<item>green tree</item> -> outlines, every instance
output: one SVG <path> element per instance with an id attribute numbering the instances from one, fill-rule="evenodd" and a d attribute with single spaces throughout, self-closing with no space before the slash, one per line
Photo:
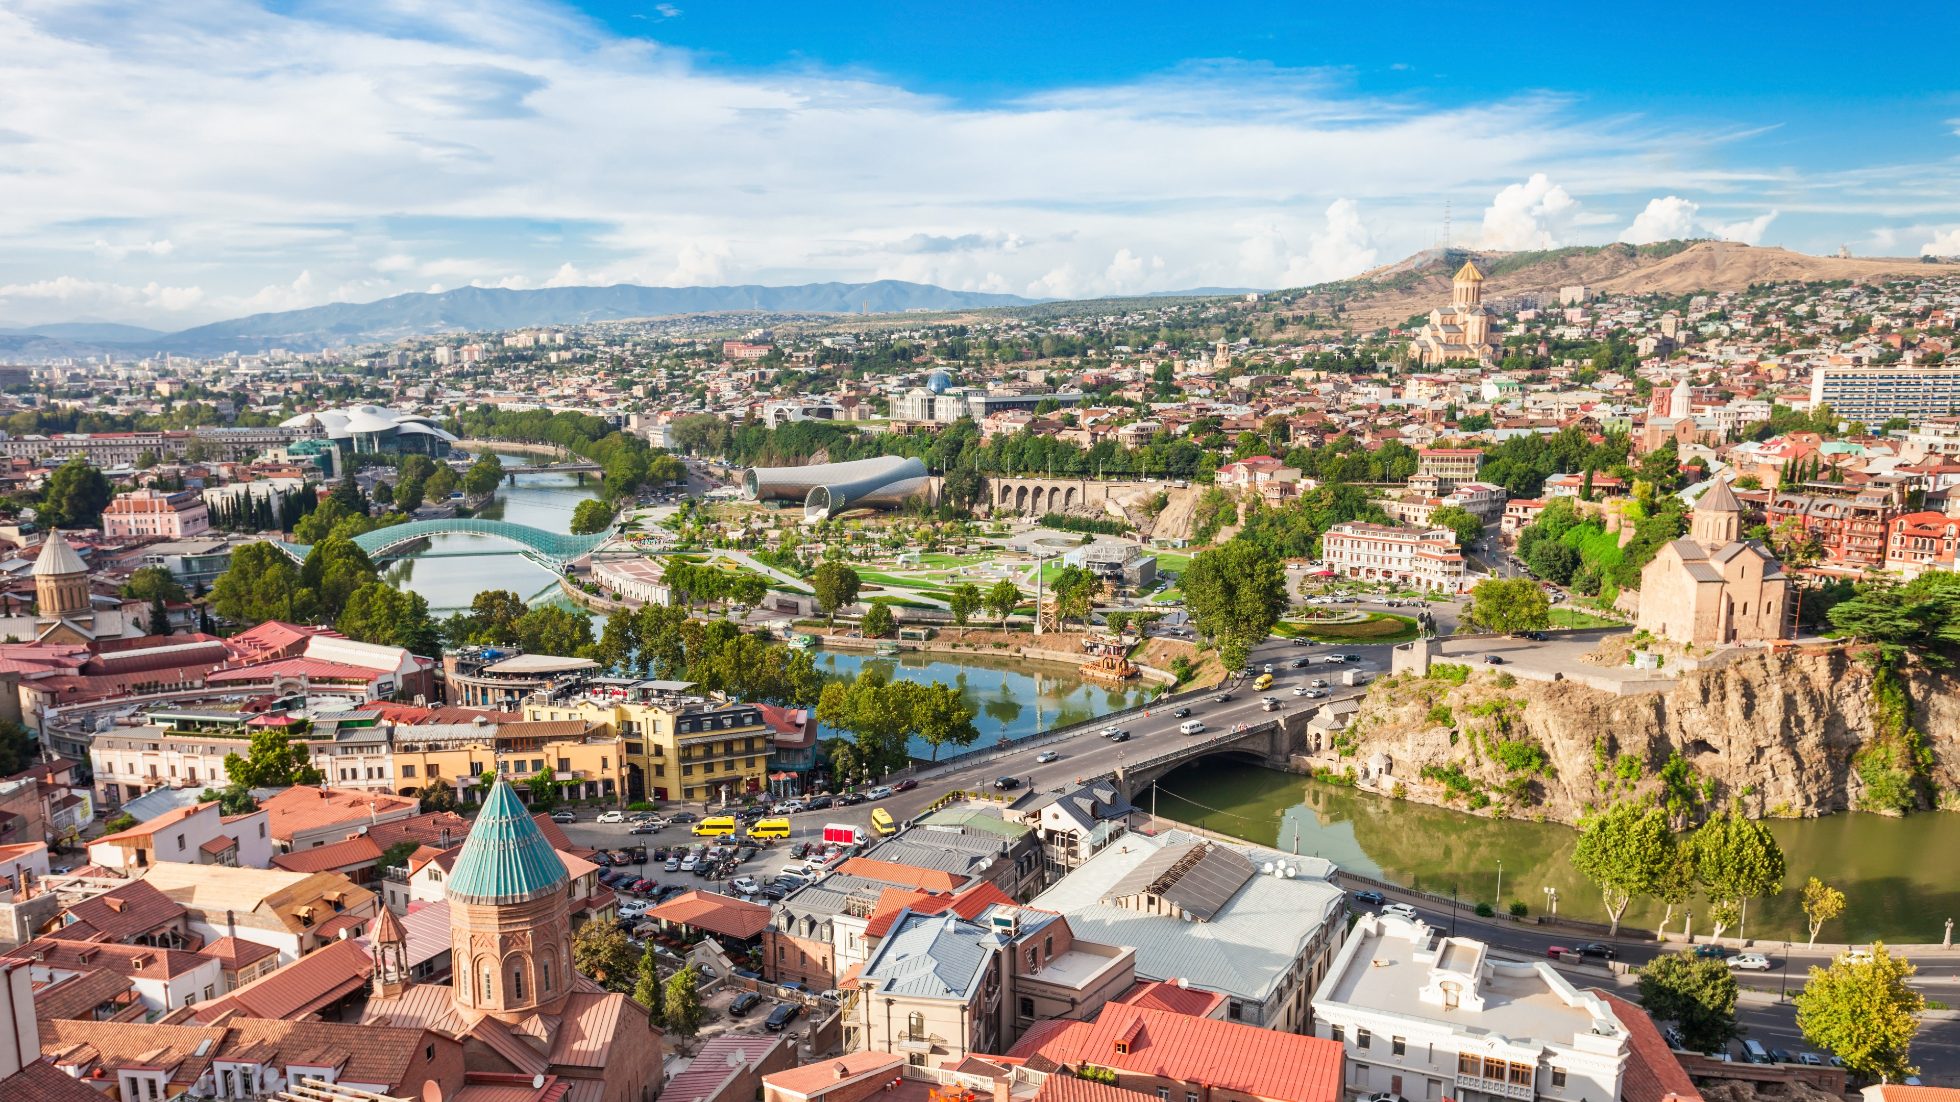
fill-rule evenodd
<path id="1" fill-rule="evenodd" d="M 409 859 L 419 847 L 420 843 L 410 840 L 395 843 L 382 852 L 377 865 L 381 869 L 405 867 Z"/>
<path id="2" fill-rule="evenodd" d="M 880 597 L 870 603 L 860 622 L 861 631 L 868 638 L 882 638 L 890 634 L 895 629 L 896 619 L 888 602 Z"/>
<path id="3" fill-rule="evenodd" d="M 428 501 L 438 504 L 445 503 L 453 492 L 458 489 L 458 479 L 453 469 L 445 464 L 438 466 L 427 478 L 424 483 L 424 492 Z"/>
<path id="4" fill-rule="evenodd" d="M 622 925 L 614 921 L 594 920 L 581 926 L 573 939 L 573 963 L 576 970 L 611 991 L 630 994 L 636 986 L 638 960 L 642 954 L 635 949 Z"/>
<path id="5" fill-rule="evenodd" d="M 893 687 L 903 686 L 906 698 L 904 709 L 920 739 L 931 747 L 933 761 L 944 746 L 968 746 L 978 739 L 978 731 L 974 724 L 974 713 L 958 690 L 941 682 L 924 684 L 908 682 L 894 682 Z"/>
<path id="6" fill-rule="evenodd" d="M 665 1019 L 665 992 L 658 973 L 658 958 L 655 945 L 649 940 L 638 963 L 636 983 L 632 995 L 633 999 L 647 1009 L 651 1023 L 657 1027 L 663 1026 Z"/>
<path id="7" fill-rule="evenodd" d="M 614 517 L 613 508 L 603 500 L 595 498 L 589 498 L 579 502 L 575 509 L 571 520 L 570 529 L 573 534 L 594 534 L 605 531 L 612 524 Z"/>
<path id="8" fill-rule="evenodd" d="M 1615 936 L 1623 913 L 1635 896 L 1648 893 L 1661 875 L 1674 847 L 1664 811 L 1624 801 L 1585 818 L 1572 862 L 1575 868 L 1599 889 Z"/>
<path id="9" fill-rule="evenodd" d="M 336 629 L 349 638 L 362 642 L 403 647 L 415 654 L 432 657 L 441 655 L 441 633 L 429 613 L 426 599 L 419 594 L 398 589 L 386 582 L 377 580 L 363 585 L 351 595 L 335 625 Z"/>
<path id="10" fill-rule="evenodd" d="M 1805 987 L 1794 996 L 1796 1023 L 1806 1040 L 1837 1055 L 1852 1073 L 1891 1082 L 1916 1074 L 1918 1069 L 1909 1062 L 1911 1046 L 1919 1027 L 1919 1016 L 1926 1008 L 1925 998 L 1907 984 L 1917 969 L 1907 959 L 1893 956 L 1883 943 L 1874 943 L 1867 961 L 1840 957 L 1828 967 L 1811 967 Z"/>
<path id="11" fill-rule="evenodd" d="M 1640 970 L 1638 985 L 1641 1006 L 1655 1018 L 1674 1022 L 1681 1032 L 1686 1048 L 1699 1052 L 1718 1051 L 1740 1034 L 1735 1017 L 1738 988 L 1733 972 L 1721 961 L 1677 953 L 1659 956 Z"/>
<path id="12" fill-rule="evenodd" d="M 687 964 L 667 980 L 664 1004 L 664 1024 L 668 1032 L 679 1037 L 683 1045 L 698 1033 L 704 1017 L 695 970 L 692 964 Z"/>
<path id="13" fill-rule="evenodd" d="M 948 606 L 952 619 L 963 635 L 973 614 L 982 608 L 986 597 L 975 583 L 967 582 L 954 587 L 948 595 Z"/>
<path id="14" fill-rule="evenodd" d="M 1460 506 L 1448 505 L 1433 510 L 1428 525 L 1433 528 L 1448 528 L 1454 532 L 1459 545 L 1468 548 L 1482 537 L 1484 526 L 1480 518 Z"/>
<path id="15" fill-rule="evenodd" d="M 229 816 L 248 814 L 257 810 L 259 805 L 246 785 L 234 782 L 222 789 L 206 788 L 199 796 L 199 802 L 219 802 L 222 815 Z"/>
<path id="16" fill-rule="evenodd" d="M 101 515 L 113 496 L 113 488 L 107 477 L 78 453 L 55 470 L 48 478 L 37 513 L 37 521 L 46 528 L 93 528 L 99 526 Z"/>
<path id="17" fill-rule="evenodd" d="M 819 606 L 833 624 L 837 612 L 856 601 L 861 587 L 861 578 L 854 569 L 838 561 L 826 561 L 818 566 L 811 576 L 811 582 L 815 597 Z"/>
<path id="18" fill-rule="evenodd" d="M 549 811 L 559 803 L 559 788 L 556 780 L 555 771 L 551 766 L 547 766 L 535 773 L 524 782 L 530 793 L 529 806 L 538 811 Z"/>
<path id="19" fill-rule="evenodd" d="M 1005 630 L 1008 619 L 1022 599 L 1021 591 L 1014 581 L 1002 578 L 986 590 L 984 598 L 985 608 L 999 620 L 1001 629 Z"/>
<path id="20" fill-rule="evenodd" d="M 240 545 L 233 550 L 229 569 L 217 579 L 210 596 L 210 606 L 222 617 L 234 623 L 251 625 L 270 620 L 304 619 L 309 613 L 310 597 L 303 598 L 298 594 L 301 587 L 299 567 L 272 543 L 256 542 Z"/>
<path id="21" fill-rule="evenodd" d="M 1802 890 L 1802 908 L 1808 924 L 1808 944 L 1814 946 L 1817 936 L 1824 925 L 1840 916 L 1846 906 L 1846 898 L 1843 892 L 1812 876 L 1807 881 Z"/>
<path id="22" fill-rule="evenodd" d="M 393 507 L 407 514 L 412 514 L 423 505 L 426 499 L 426 484 L 424 479 L 403 475 L 398 481 L 394 492 Z"/>
<path id="23" fill-rule="evenodd" d="M 168 608 L 167 604 L 160 593 L 152 599 L 147 619 L 146 628 L 151 635 L 169 635 L 171 631 Z"/>
<path id="24" fill-rule="evenodd" d="M 1747 818 L 1733 805 L 1724 812 L 1712 816 L 1691 835 L 1687 844 L 1693 861 L 1696 881 L 1709 901 L 1715 937 L 1719 938 L 1728 925 L 1746 917 L 1747 901 L 1780 891 L 1786 868 L 1785 857 L 1771 832 L 1760 822 Z"/>
<path id="25" fill-rule="evenodd" d="M 336 534 L 312 546 L 300 569 L 301 587 L 312 595 L 311 614 L 323 620 L 337 620 L 356 591 L 378 580 L 378 575 L 370 559 L 351 537 Z"/>
<path id="26" fill-rule="evenodd" d="M 305 744 L 297 743 L 283 730 L 265 729 L 253 733 L 246 754 L 229 753 L 223 761 L 229 783 L 247 788 L 272 788 L 320 784 L 325 775 L 310 765 Z"/>
<path id="27" fill-rule="evenodd" d="M 0 720 L 0 777 L 9 776 L 27 768 L 34 762 L 29 733 L 20 724 L 9 721 Z"/>
<path id="28" fill-rule="evenodd" d="M 832 681 L 822 688 L 817 707 L 818 720 L 833 728 L 849 732 L 854 738 L 858 759 L 869 771 L 881 775 L 903 766 L 907 762 L 906 746 L 909 718 L 902 713 L 900 695 L 890 689 L 890 677 L 881 666 L 867 666 L 851 681 Z"/>
<path id="29" fill-rule="evenodd" d="M 1087 623 L 1094 602 L 1102 589 L 1102 580 L 1092 572 L 1081 567 L 1070 565 L 1057 572 L 1052 587 L 1058 624 L 1070 622 Z"/>
<path id="30" fill-rule="evenodd" d="M 1835 634 L 1878 645 L 1888 660 L 1894 661 L 1909 652 L 1944 663 L 1948 651 L 1960 645 L 1960 574 L 1933 571 L 1902 585 L 1880 582 L 1858 584 L 1853 596 L 1834 605 L 1827 614 Z"/>
<path id="31" fill-rule="evenodd" d="M 1464 617 L 1485 630 L 1500 634 L 1514 634 L 1525 631 L 1541 629 L 1549 625 L 1549 600 L 1540 585 L 1530 578 L 1503 579 L 1489 579 L 1477 584 L 1471 591 L 1471 604 Z"/>
<path id="32" fill-rule="evenodd" d="M 463 478 L 462 487 L 466 495 L 473 497 L 482 497 L 493 493 L 502 482 L 504 476 L 501 460 L 493 453 L 486 452 L 473 462 Z"/>
<path id="33" fill-rule="evenodd" d="M 180 603 L 187 599 L 188 593 L 165 566 L 146 566 L 135 571 L 121 589 L 122 595 L 133 600 L 150 601 L 161 599 L 167 602 Z"/>
<path id="34" fill-rule="evenodd" d="M 1241 664 L 1252 647 L 1267 636 L 1289 603 L 1284 568 L 1278 556 L 1246 540 L 1235 539 L 1195 556 L 1181 579 L 1188 611 L 1198 632 L 1218 645 L 1222 661 L 1231 669 Z"/>

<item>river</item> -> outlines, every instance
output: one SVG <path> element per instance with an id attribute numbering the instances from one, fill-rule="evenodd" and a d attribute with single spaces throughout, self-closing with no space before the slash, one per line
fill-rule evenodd
<path id="1" fill-rule="evenodd" d="M 1498 869 L 1502 865 L 1502 903 L 1522 899 L 1535 915 L 1547 909 L 1546 887 L 1557 889 L 1559 914 L 1605 922 L 1598 894 L 1570 865 L 1578 834 L 1564 825 L 1479 817 L 1428 805 L 1388 799 L 1291 774 L 1221 759 L 1208 759 L 1165 775 L 1155 794 L 1157 814 L 1255 842 L 1324 857 L 1357 874 L 1445 894 L 1454 888 L 1467 906 L 1498 901 Z M 1825 927 L 1819 940 L 1938 943 L 1947 917 L 1960 918 L 1960 880 L 1943 854 L 1960 853 L 1960 814 L 1926 813 L 1901 818 L 1849 813 L 1808 820 L 1772 820 L 1767 823 L 1787 856 L 1788 875 L 1782 895 L 1751 904 L 1747 932 L 1757 938 L 1804 940 L 1807 935 L 1798 892 L 1812 874 L 1845 892 L 1845 915 Z M 1629 910 L 1624 922 L 1650 929 L 1662 918 L 1663 908 L 1640 901 Z M 1709 923 L 1698 915 L 1695 931 L 1708 933 Z M 1139 801 L 1148 807 L 1153 794 L 1146 792 Z"/>
<path id="2" fill-rule="evenodd" d="M 550 598 L 558 590 L 553 572 L 526 559 L 514 545 L 496 539 L 462 534 L 444 534 L 431 537 L 428 549 L 393 563 L 385 576 L 399 586 L 422 595 L 437 618 L 468 607 L 478 592 L 491 589 L 509 589 L 534 602 Z M 588 477 L 582 484 L 574 474 L 537 473 L 517 475 L 514 484 L 508 477 L 487 506 L 476 515 L 484 519 L 498 519 L 556 532 L 570 532 L 571 515 L 579 502 L 600 494 L 601 482 Z M 497 452 L 507 465 L 526 465 L 547 461 L 546 457 L 510 452 Z"/>
<path id="3" fill-rule="evenodd" d="M 851 651 L 820 650 L 815 653 L 816 666 L 825 673 L 840 678 L 854 678 L 868 663 L 886 667 L 895 678 L 924 682 L 939 681 L 958 688 L 973 711 L 980 736 L 973 748 L 992 746 L 1002 739 L 1016 740 L 1061 726 L 1083 722 L 1142 703 L 1150 693 L 1147 685 L 1110 686 L 1081 680 L 1067 665 L 980 656 L 952 656 L 910 652 L 887 658 Z M 915 740 L 908 750 L 916 758 L 931 758 L 931 748 Z M 825 728 L 823 738 L 839 734 Z M 963 752 L 949 747 L 944 753 Z"/>

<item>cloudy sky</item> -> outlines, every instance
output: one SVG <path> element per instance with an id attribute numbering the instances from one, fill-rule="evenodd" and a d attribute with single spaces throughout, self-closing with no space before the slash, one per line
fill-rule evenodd
<path id="1" fill-rule="evenodd" d="M 1584 5 L 1540 12 L 1465 4 L 1170 3 L 812 3 L 585 0 L 0 0 L 0 326 L 89 319 L 175 328 L 239 314 L 467 285 L 774 283 L 895 278 L 1045 298 L 1225 285 L 1283 287 L 1342 277 L 1441 242 L 1447 203 L 1453 242 L 1501 250 L 1708 235 L 1815 252 L 1960 253 L 1960 87 L 1940 74 L 1933 43 L 1960 41 L 1960 3 L 1652 3 L 1593 17 Z"/>

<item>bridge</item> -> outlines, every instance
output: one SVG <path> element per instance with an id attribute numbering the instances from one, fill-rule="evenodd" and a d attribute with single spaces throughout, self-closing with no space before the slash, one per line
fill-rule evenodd
<path id="1" fill-rule="evenodd" d="M 549 473 L 567 473 L 592 474 L 603 477 L 603 469 L 599 464 L 590 462 L 565 462 L 561 463 L 532 465 L 504 465 L 502 469 L 506 476 L 511 477 L 520 474 Z"/>
<path id="2" fill-rule="evenodd" d="M 1150 483 L 1134 480 L 1100 479 L 1083 477 L 989 476 L 986 481 L 989 512 L 993 516 L 1014 515 L 1038 517 L 1047 513 L 1065 513 L 1080 506 L 1100 512 L 1106 511 L 1110 501 Z"/>
<path id="3" fill-rule="evenodd" d="M 1186 737 L 1170 751 L 1118 764 L 1108 776 L 1133 800 L 1148 791 L 1153 783 L 1183 764 L 1216 754 L 1231 753 L 1276 768 L 1285 768 L 1292 753 L 1298 752 L 1308 713 L 1300 712 L 1292 723 L 1279 719 L 1244 723 L 1241 729 L 1219 731 L 1196 737 Z"/>
<path id="4" fill-rule="evenodd" d="M 502 540 L 517 545 L 526 559 L 555 572 L 561 572 L 565 564 L 588 555 L 612 537 L 611 530 L 589 535 L 574 535 L 549 531 L 504 521 L 464 518 L 415 521 L 383 528 L 354 537 L 353 541 L 373 560 L 399 557 L 407 547 L 435 535 L 461 534 Z M 312 546 L 272 540 L 283 553 L 303 563 Z"/>

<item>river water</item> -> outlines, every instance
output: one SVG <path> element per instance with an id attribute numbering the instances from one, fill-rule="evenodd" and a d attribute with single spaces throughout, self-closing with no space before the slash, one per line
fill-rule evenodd
<path id="1" fill-rule="evenodd" d="M 1292 774 L 1214 758 L 1180 768 L 1163 778 L 1155 795 L 1157 814 L 1263 844 L 1323 857 L 1364 876 L 1445 894 L 1454 888 L 1466 906 L 1498 901 L 1498 868 L 1502 864 L 1502 903 L 1523 899 L 1535 915 L 1547 909 L 1546 887 L 1557 889 L 1559 914 L 1605 922 L 1598 894 L 1570 865 L 1578 834 L 1564 825 L 1483 818 L 1428 805 L 1388 799 Z M 1847 895 L 1845 915 L 1824 928 L 1819 940 L 1938 943 L 1947 917 L 1960 918 L 1960 881 L 1950 855 L 1960 852 L 1960 814 L 1925 813 L 1902 818 L 1846 813 L 1810 820 L 1772 820 L 1768 824 L 1787 857 L 1788 877 L 1781 896 L 1751 904 L 1747 930 L 1753 937 L 1802 940 L 1807 936 L 1798 894 L 1807 877 L 1816 875 Z M 1641 901 L 1632 907 L 1623 921 L 1651 930 L 1665 910 Z M 1696 932 L 1710 931 L 1705 917 L 1694 918 Z M 1680 930 L 1681 915 L 1677 910 L 1671 929 Z M 1146 792 L 1139 801 L 1148 807 L 1153 794 Z"/>
<path id="2" fill-rule="evenodd" d="M 558 590 L 553 572 L 526 559 L 515 546 L 498 539 L 460 534 L 445 534 L 432 537 L 427 550 L 394 563 L 385 575 L 398 586 L 424 596 L 436 617 L 468 607 L 478 592 L 493 589 L 508 589 L 531 601 L 545 600 Z M 518 474 L 514 483 L 508 479 L 478 516 L 484 519 L 503 520 L 561 533 L 569 533 L 572 513 L 581 500 L 599 495 L 601 483 L 589 477 L 582 483 L 575 474 Z M 497 454 L 508 465 L 530 465 L 547 459 L 513 452 Z"/>
<path id="3" fill-rule="evenodd" d="M 930 683 L 936 680 L 958 688 L 975 714 L 975 724 L 981 735 L 972 748 L 993 746 L 1004 738 L 1010 742 L 1058 727 L 1083 722 L 1142 703 L 1148 697 L 1146 685 L 1109 686 L 1082 680 L 1066 665 L 979 656 L 949 656 L 909 652 L 885 659 L 860 652 L 818 650 L 814 662 L 825 674 L 852 679 L 869 663 L 884 666 L 894 678 Z M 916 758 L 931 758 L 931 748 L 915 740 L 908 750 Z M 826 728 L 824 738 L 838 734 Z M 946 755 L 963 751 L 948 747 Z"/>

